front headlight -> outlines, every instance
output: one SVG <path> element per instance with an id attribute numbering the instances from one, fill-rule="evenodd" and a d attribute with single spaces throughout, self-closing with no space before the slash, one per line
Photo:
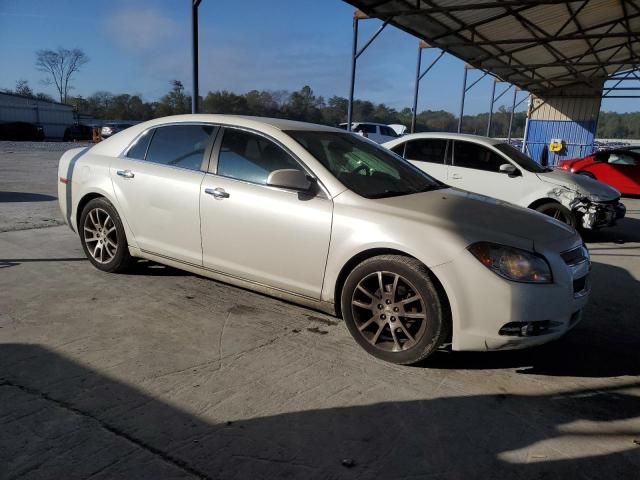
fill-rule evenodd
<path id="1" fill-rule="evenodd" d="M 553 279 L 550 267 L 548 263 L 544 257 L 538 254 L 512 247 L 505 246 L 488 242 L 478 242 L 468 247 L 468 250 L 486 267 L 502 277 L 512 281 L 531 283 L 552 283 Z"/>
<path id="2" fill-rule="evenodd" d="M 112 129 L 109 127 L 102 127 L 101 132 L 104 135 L 108 135 L 112 133 Z"/>

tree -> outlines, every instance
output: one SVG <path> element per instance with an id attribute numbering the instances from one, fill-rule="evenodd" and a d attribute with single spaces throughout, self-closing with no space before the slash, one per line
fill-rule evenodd
<path id="1" fill-rule="evenodd" d="M 180 80 L 172 80 L 170 83 L 172 87 L 171 91 L 166 95 L 161 98 L 156 111 L 157 116 L 163 116 L 190 113 L 191 109 L 191 97 L 184 94 L 184 86 Z"/>
<path id="2" fill-rule="evenodd" d="M 67 101 L 69 90 L 73 88 L 71 81 L 73 75 L 79 71 L 89 60 L 86 54 L 80 49 L 76 48 L 71 50 L 59 47 L 57 50 L 40 50 L 36 52 L 36 67 L 47 75 L 45 82 L 48 84 L 54 84 L 59 94 L 61 104 Z"/>
<path id="3" fill-rule="evenodd" d="M 21 79 L 16 82 L 15 93 L 22 96 L 33 98 L 34 94 L 33 90 L 29 87 L 28 82 L 27 80 Z"/>

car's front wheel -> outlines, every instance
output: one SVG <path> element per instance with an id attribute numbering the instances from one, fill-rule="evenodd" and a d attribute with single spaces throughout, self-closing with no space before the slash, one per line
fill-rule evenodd
<path id="1" fill-rule="evenodd" d="M 383 360 L 399 364 L 413 364 L 425 358 L 444 342 L 448 332 L 447 320 L 444 315 L 441 299 L 426 267 L 415 259 L 398 255 L 382 255 L 367 259 L 354 268 L 347 278 L 342 291 L 341 302 L 342 313 L 348 328 L 355 340 L 369 353 Z"/>
<path id="2" fill-rule="evenodd" d="M 83 248 L 88 258 L 95 267 L 105 272 L 122 272 L 130 265 L 132 258 L 129 253 L 125 231 L 118 213 L 110 202 L 103 197 L 90 200 L 82 211 L 78 227 Z"/>
<path id="3" fill-rule="evenodd" d="M 540 205 L 535 208 L 537 211 L 553 218 L 569 225 L 575 228 L 577 224 L 576 219 L 574 215 L 569 209 L 557 202 L 547 202 Z"/>

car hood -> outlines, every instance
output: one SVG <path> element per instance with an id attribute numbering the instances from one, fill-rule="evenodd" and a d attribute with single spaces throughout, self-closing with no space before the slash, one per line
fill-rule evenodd
<path id="1" fill-rule="evenodd" d="M 536 246 L 558 244 L 570 239 L 574 240 L 577 234 L 573 228 L 538 212 L 485 196 L 451 188 L 422 193 L 374 200 L 380 205 L 391 210 L 392 214 L 449 230 L 466 239 L 468 244 L 478 241 L 488 241 L 522 248 L 537 249 Z"/>
<path id="2" fill-rule="evenodd" d="M 587 176 L 576 174 L 557 169 L 554 169 L 553 171 L 536 174 L 542 181 L 556 186 L 563 187 L 576 192 L 581 196 L 586 196 L 595 195 L 602 201 L 614 200 L 620 196 L 620 192 L 614 188 Z"/>

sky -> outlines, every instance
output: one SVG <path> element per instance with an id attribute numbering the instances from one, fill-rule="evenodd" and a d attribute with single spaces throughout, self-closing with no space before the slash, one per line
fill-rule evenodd
<path id="1" fill-rule="evenodd" d="M 75 77 L 73 94 L 87 97 L 97 91 L 139 94 L 147 101 L 156 100 L 168 91 L 170 79 L 180 79 L 189 91 L 191 84 L 190 0 L 111 0 L 104 2 L 81 0 L 0 0 L 0 88 L 14 88 L 17 80 L 26 79 L 34 90 L 56 95 L 54 87 L 41 84 L 45 75 L 34 66 L 36 50 L 60 47 L 83 49 L 91 60 Z M 225 89 L 239 94 L 252 90 L 297 90 L 308 84 L 317 95 L 348 97 L 353 7 L 339 0 L 203 0 L 199 10 L 200 26 L 200 94 Z M 412 104 L 418 39 L 388 26 L 358 60 L 355 97 L 401 109 Z M 421 82 L 418 110 L 445 110 L 458 114 L 463 74 L 463 62 L 446 54 Z M 465 103 L 465 113 L 487 112 L 489 108 L 492 80 L 487 76 L 469 91 Z M 640 100 L 604 100 L 603 111 L 640 111 Z M 360 22 L 360 46 L 380 26 L 381 22 L 373 19 Z M 423 52 L 423 69 L 439 53 L 435 48 Z M 503 105 L 509 108 L 513 98 L 509 92 L 495 105 L 496 109 Z M 468 85 L 481 75 L 471 70 Z M 521 91 L 518 101 L 527 96 Z M 518 109 L 526 108 L 525 100 Z"/>

